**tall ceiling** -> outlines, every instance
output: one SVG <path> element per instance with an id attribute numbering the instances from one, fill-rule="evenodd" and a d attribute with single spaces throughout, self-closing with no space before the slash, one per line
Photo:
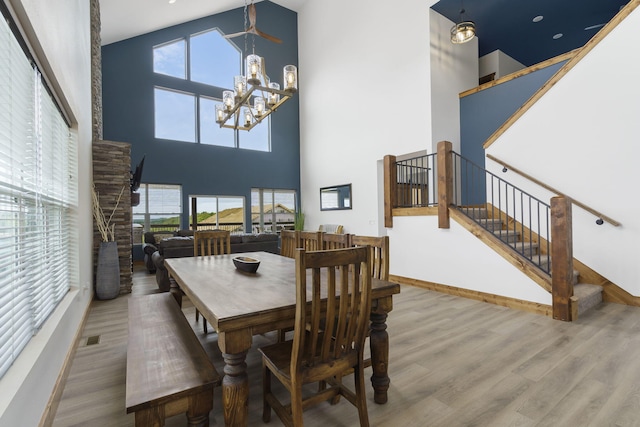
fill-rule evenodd
<path id="1" fill-rule="evenodd" d="M 479 42 L 479 56 L 484 55 L 498 49 L 527 66 L 534 64 L 582 46 L 629 1 L 627 0 L 441 0 L 431 8 L 454 22 L 460 22 L 460 10 L 464 9 L 463 19 L 474 21 Z M 541 16 L 541 20 L 534 22 L 534 18 Z"/>
<path id="2" fill-rule="evenodd" d="M 572 50 L 583 45 L 630 0 L 440 0 L 431 8 L 454 22 L 460 22 L 460 9 L 465 8 L 464 19 L 474 21 L 477 28 L 480 56 L 498 49 L 527 66 Z M 174 4 L 166 0 L 101 0 L 102 44 L 108 44 L 163 28 L 243 6 L 248 0 L 175 0 Z M 299 12 L 309 0 L 271 0 L 284 7 Z M 532 21 L 539 16 L 543 18 L 538 22 Z M 371 0 L 372 8 L 376 3 Z"/>
<path id="3" fill-rule="evenodd" d="M 241 7 L 252 1 L 256 3 L 263 0 L 176 0 L 172 3 L 168 0 L 100 0 L 101 22 L 101 37 L 103 45 L 112 43 L 199 18 Z M 298 12 L 305 3 L 311 0 L 271 0 L 275 3 L 294 11 Z"/>

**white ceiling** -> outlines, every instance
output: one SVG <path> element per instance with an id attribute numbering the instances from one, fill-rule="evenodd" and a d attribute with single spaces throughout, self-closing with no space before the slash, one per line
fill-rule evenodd
<path id="1" fill-rule="evenodd" d="M 171 5 L 168 0 L 100 0 L 101 16 L 101 33 L 102 45 L 105 45 L 170 26 L 244 6 L 246 0 L 177 0 Z M 308 0 L 273 0 L 271 1 L 298 13 Z M 262 0 L 254 0 L 258 2 Z"/>

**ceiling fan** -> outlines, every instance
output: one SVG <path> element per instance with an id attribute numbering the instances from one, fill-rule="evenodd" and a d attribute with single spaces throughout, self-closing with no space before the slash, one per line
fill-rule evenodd
<path id="1" fill-rule="evenodd" d="M 282 43 L 282 40 L 261 31 L 256 27 L 256 13 L 255 6 L 253 2 L 247 6 L 248 15 L 250 26 L 243 31 L 223 36 L 228 39 L 236 37 L 247 34 L 253 34 L 264 38 L 268 40 L 278 44 Z M 245 26 L 246 24 L 246 17 L 245 19 Z"/>

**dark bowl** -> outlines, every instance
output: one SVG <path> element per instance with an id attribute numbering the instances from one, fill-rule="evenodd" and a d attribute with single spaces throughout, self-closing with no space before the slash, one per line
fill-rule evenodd
<path id="1" fill-rule="evenodd" d="M 251 273 L 255 273 L 260 265 L 260 261 L 256 259 L 248 257 L 236 257 L 232 259 L 236 268 L 244 272 Z"/>

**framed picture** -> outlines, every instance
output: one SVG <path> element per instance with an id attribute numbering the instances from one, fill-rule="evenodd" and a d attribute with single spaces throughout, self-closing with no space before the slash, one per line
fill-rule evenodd
<path id="1" fill-rule="evenodd" d="M 320 188 L 320 203 L 321 211 L 332 210 L 341 210 L 352 209 L 352 199 L 351 184 L 347 184 L 341 185 Z"/>

